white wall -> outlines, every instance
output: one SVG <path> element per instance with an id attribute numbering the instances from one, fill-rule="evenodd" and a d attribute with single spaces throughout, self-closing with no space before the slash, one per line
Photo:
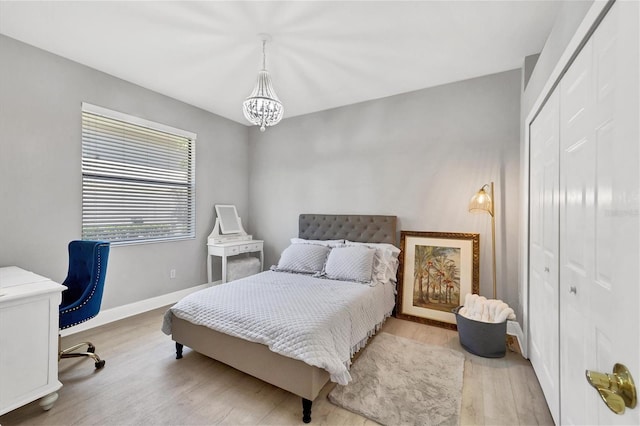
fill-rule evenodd
<path id="1" fill-rule="evenodd" d="M 481 295 L 492 296 L 490 216 L 467 213 L 468 201 L 481 185 L 492 180 L 496 182 L 497 215 L 498 296 L 515 307 L 518 299 L 517 275 L 519 164 L 520 70 L 515 70 L 285 120 L 261 134 L 256 127 L 250 131 L 250 230 L 255 236 L 265 240 L 265 266 L 276 263 L 289 238 L 297 235 L 297 217 L 301 213 L 389 214 L 398 216 L 400 230 L 427 231 L 472 232 L 481 234 Z"/>
<path id="2" fill-rule="evenodd" d="M 213 204 L 218 203 L 234 203 L 247 221 L 248 211 L 248 131 L 246 127 L 151 91 L 0 35 L 0 181 L 0 266 L 17 265 L 61 282 L 67 274 L 67 242 L 81 237 L 81 102 L 87 102 L 197 133 L 196 152 L 196 240 L 112 247 L 104 293 L 103 309 L 127 304 L 201 284 L 206 282 L 206 237 L 213 226 Z M 176 269 L 176 279 L 169 279 L 169 269 Z"/>

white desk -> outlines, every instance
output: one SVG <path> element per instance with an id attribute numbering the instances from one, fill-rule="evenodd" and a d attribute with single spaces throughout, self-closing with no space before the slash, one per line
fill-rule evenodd
<path id="1" fill-rule="evenodd" d="M 222 283 L 227 282 L 227 259 L 229 256 L 233 256 L 244 253 L 259 252 L 260 260 L 260 272 L 263 268 L 263 240 L 247 240 L 245 241 L 239 241 L 217 244 L 208 244 L 207 267 L 208 282 L 212 283 L 212 267 L 211 256 L 217 256 L 221 257 L 221 267 Z"/>
<path id="2" fill-rule="evenodd" d="M 43 277 L 14 266 L 0 268 L 0 415 L 41 398 L 40 404 L 44 410 L 50 409 L 58 397 L 57 391 L 62 385 L 58 379 L 58 352 L 59 306 L 61 302 L 61 293 L 66 287 Z"/>

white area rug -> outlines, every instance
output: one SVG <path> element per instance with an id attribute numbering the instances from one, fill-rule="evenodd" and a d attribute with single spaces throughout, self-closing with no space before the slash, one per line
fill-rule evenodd
<path id="1" fill-rule="evenodd" d="M 463 354 L 455 350 L 429 345 L 383 332 L 376 336 L 353 365 L 350 370 L 353 380 L 346 386 L 337 385 L 328 396 L 332 403 L 385 425 L 458 425 L 461 407 L 464 362 L 465 358 Z"/>

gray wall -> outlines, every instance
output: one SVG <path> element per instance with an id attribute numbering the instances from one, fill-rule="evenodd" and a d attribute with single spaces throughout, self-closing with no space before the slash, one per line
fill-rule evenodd
<path id="1" fill-rule="evenodd" d="M 390 214 L 399 216 L 399 229 L 421 231 L 473 232 L 481 234 L 481 295 L 492 296 L 490 216 L 483 214 L 472 214 L 467 211 L 469 198 L 484 184 L 492 180 L 496 183 L 497 215 L 498 296 L 516 308 L 518 299 L 517 270 L 519 175 L 520 70 L 515 70 L 285 120 L 261 134 L 255 127 L 250 130 L 250 227 L 254 235 L 265 240 L 265 266 L 276 263 L 280 252 L 297 232 L 297 216 L 301 213 L 337 213 Z"/>
<path id="2" fill-rule="evenodd" d="M 522 97 L 522 111 L 524 118 L 528 114 L 547 81 L 549 77 L 586 14 L 593 4 L 593 0 L 583 0 L 579 1 L 566 1 L 560 2 L 560 6 L 552 29 L 548 37 L 544 47 L 537 60 L 535 66 Z"/>
<path id="3" fill-rule="evenodd" d="M 496 182 L 497 210 L 498 296 L 515 307 L 518 300 L 517 271 L 517 223 L 518 207 L 520 71 L 516 70 L 289 119 L 262 133 L 108 75 L 0 35 L 0 175 L 0 265 L 18 265 L 58 280 L 65 279 L 68 241 L 81 236 L 80 104 L 84 101 L 197 133 L 196 154 L 197 239 L 189 241 L 113 247 L 103 308 L 117 307 L 206 282 L 206 237 L 213 226 L 213 203 L 236 203 L 249 232 L 265 240 L 267 266 L 275 262 L 291 236 L 296 235 L 299 212 L 389 214 L 399 216 L 399 230 L 470 232 L 481 233 L 481 294 L 491 296 L 490 216 L 467 213 L 467 201 L 484 182 Z M 169 279 L 169 269 L 177 269 L 177 278 Z"/>
<path id="4" fill-rule="evenodd" d="M 196 152 L 196 240 L 112 247 L 103 303 L 103 309 L 119 306 L 194 286 L 206 282 L 206 238 L 213 225 L 213 203 L 235 203 L 246 222 L 248 213 L 248 131 L 246 127 L 127 82 L 0 35 L 0 232 L 0 266 L 17 265 L 61 282 L 67 274 L 67 242 L 81 237 L 81 103 L 86 102 L 197 133 Z M 176 279 L 169 279 L 169 269 L 176 269 Z"/>
<path id="5" fill-rule="evenodd" d="M 542 92 L 553 71 L 585 16 L 593 4 L 593 0 L 583 0 L 581 1 L 565 1 L 561 2 L 555 22 L 542 51 L 537 57 L 530 56 L 525 59 L 523 69 L 521 96 L 520 139 L 521 148 L 520 169 L 521 174 L 520 178 L 523 185 L 527 185 L 528 181 L 529 166 L 527 160 L 525 143 L 526 121 L 539 97 L 545 95 Z M 526 253 L 528 242 L 528 223 L 524 214 L 520 226 L 520 241 L 523 246 L 518 248 L 522 254 L 519 258 L 518 264 L 519 274 L 519 293 L 524 296 L 528 290 L 528 270 L 527 259 L 522 257 Z M 518 301 L 518 311 L 523 312 L 524 297 L 520 297 Z M 524 199 L 528 198 L 528 186 L 521 189 Z M 535 59 L 533 71 L 528 70 Z"/>

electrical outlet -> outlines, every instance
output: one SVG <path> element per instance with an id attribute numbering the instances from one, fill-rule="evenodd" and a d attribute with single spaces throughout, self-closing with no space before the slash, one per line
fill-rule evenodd
<path id="1" fill-rule="evenodd" d="M 176 269 L 171 269 L 170 272 L 170 278 L 172 279 L 176 278 Z"/>

